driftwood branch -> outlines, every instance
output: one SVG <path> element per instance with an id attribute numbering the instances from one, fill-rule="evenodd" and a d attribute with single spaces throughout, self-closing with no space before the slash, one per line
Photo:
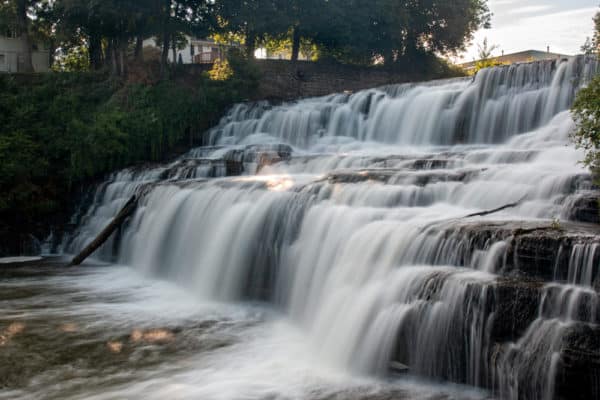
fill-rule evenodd
<path id="1" fill-rule="evenodd" d="M 523 197 L 523 198 L 516 202 L 504 205 L 495 209 L 480 212 L 467 215 L 461 218 L 469 218 L 479 216 L 485 216 L 496 213 L 502 211 L 506 209 L 513 208 L 518 206 L 524 201 L 526 197 Z"/>
<path id="2" fill-rule="evenodd" d="M 131 215 L 137 206 L 137 198 L 134 194 L 125 205 L 102 232 L 71 261 L 70 266 L 78 266 L 108 240 L 111 235 L 122 225 L 129 215 Z"/>

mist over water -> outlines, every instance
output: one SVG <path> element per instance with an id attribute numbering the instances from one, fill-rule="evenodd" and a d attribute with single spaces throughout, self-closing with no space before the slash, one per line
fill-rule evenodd
<path id="1" fill-rule="evenodd" d="M 265 103 L 236 105 L 207 136 L 206 146 L 197 148 L 170 164 L 147 170 L 119 172 L 98 188 L 90 202 L 74 218 L 81 222 L 77 232 L 62 243 L 65 253 L 80 250 L 106 225 L 133 193 L 142 194 L 138 209 L 125 228 L 99 251 L 98 258 L 130 266 L 143 275 L 171 282 L 200 302 L 223 303 L 242 310 L 258 301 L 275 310 L 277 317 L 242 331 L 243 342 L 207 357 L 209 367 L 192 364 L 149 380 L 137 378 L 116 396 L 128 397 L 151 390 L 157 395 L 218 399 L 327 398 L 348 390 L 360 398 L 388 398 L 390 362 L 405 364 L 413 377 L 485 387 L 506 398 L 554 399 L 556 374 L 565 337 L 577 326 L 596 326 L 598 295 L 593 286 L 598 273 L 599 244 L 582 243 L 568 249 L 567 265 L 558 265 L 547 280 L 537 279 L 524 288 L 506 271 L 512 237 L 491 236 L 480 244 L 478 233 L 483 227 L 522 224 L 545 226 L 572 220 L 574 204 L 593 189 L 589 175 L 579 163 L 583 155 L 568 142 L 574 125 L 568 110 L 578 89 L 596 73 L 597 63 L 580 57 L 568 61 L 544 62 L 483 70 L 473 78 L 386 87 L 352 94 L 339 94 L 275 106 Z M 499 299 L 507 285 L 536 292 L 538 309 L 528 325 L 501 340 L 496 336 L 501 319 Z M 403 377 L 398 384 L 408 398 L 454 397 L 449 385 L 415 383 Z M 510 204 L 514 206 L 489 215 L 466 217 Z M 371 382 L 357 390 L 353 379 Z"/>

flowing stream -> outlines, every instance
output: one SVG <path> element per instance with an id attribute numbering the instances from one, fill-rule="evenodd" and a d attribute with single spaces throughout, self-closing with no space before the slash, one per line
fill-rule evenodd
<path id="1" fill-rule="evenodd" d="M 596 61 L 576 58 L 483 70 L 473 78 L 400 85 L 279 104 L 237 104 L 207 136 L 205 144 L 167 165 L 117 172 L 84 201 L 74 219 L 79 228 L 61 243 L 64 253 L 75 253 L 89 243 L 134 193 L 140 196 L 138 208 L 122 230 L 96 253 L 99 260 L 128 267 L 94 268 L 84 280 L 78 274 L 53 278 L 70 293 L 85 292 L 81 308 L 57 303 L 53 312 L 91 319 L 127 332 L 137 325 L 179 326 L 170 356 L 155 351 L 164 361 L 137 371 L 129 358 L 127 371 L 111 371 L 117 382 L 82 376 L 79 386 L 90 380 L 89 392 L 72 383 L 53 387 L 55 397 L 96 398 L 310 399 L 441 399 L 460 398 L 555 399 L 577 385 L 575 365 L 587 365 L 583 356 L 573 361 L 573 343 L 598 340 L 600 239 L 591 226 L 577 222 L 577 206 L 594 191 L 588 172 L 579 164 L 583 154 L 568 143 L 574 125 L 568 110 L 578 89 L 597 72 Z M 600 396 L 600 372 L 589 381 L 589 393 Z M 118 297 L 116 303 L 92 300 L 93 296 Z M 408 368 L 408 374 L 393 374 L 399 363 Z M 533 231 L 547 236 L 526 241 Z M 38 393 L 34 383 L 24 394 Z M 556 250 L 551 258 L 540 255 Z"/>

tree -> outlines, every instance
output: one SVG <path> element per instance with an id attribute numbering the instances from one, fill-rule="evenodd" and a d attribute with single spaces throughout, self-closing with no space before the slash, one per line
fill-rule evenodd
<path id="1" fill-rule="evenodd" d="M 595 28 L 594 33 L 592 37 L 588 37 L 585 42 L 581 49 L 582 52 L 587 55 L 598 54 L 600 53 L 600 12 L 597 12 L 593 19 Z"/>
<path id="2" fill-rule="evenodd" d="M 486 36 L 484 39 L 482 44 L 478 44 L 478 56 L 480 60 L 487 60 L 491 58 L 493 54 L 494 51 L 499 48 L 499 46 L 495 44 L 491 45 L 488 44 L 488 40 Z"/>
<path id="3" fill-rule="evenodd" d="M 160 60 L 161 76 L 168 76 L 168 53 L 172 50 L 176 61 L 176 51 L 186 43 L 189 36 L 203 36 L 209 34 L 236 35 L 244 38 L 247 56 L 253 58 L 256 45 L 277 42 L 287 45 L 292 62 L 297 60 L 302 47 L 318 52 L 341 61 L 368 65 L 383 61 L 387 64 L 398 65 L 415 70 L 420 69 L 438 54 L 448 54 L 462 50 L 476 29 L 489 23 L 490 15 L 484 0 L 321 0 L 41 0 L 0 0 L 0 28 L 11 23 L 6 14 L 14 15 L 15 29 L 27 33 L 26 41 L 35 31 L 47 37 L 52 49 L 57 48 L 64 59 L 71 51 L 77 55 L 88 54 L 90 68 L 96 70 L 107 68 L 116 76 L 126 75 L 130 57 L 137 62 L 142 61 L 143 40 L 154 36 L 162 48 Z"/>
<path id="4" fill-rule="evenodd" d="M 484 39 L 482 44 L 478 44 L 478 56 L 479 60 L 476 61 L 475 66 L 475 72 L 485 68 L 493 67 L 503 65 L 503 64 L 496 59 L 492 57 L 494 51 L 500 47 L 495 44 L 489 46 L 487 37 Z"/>
<path id="5" fill-rule="evenodd" d="M 14 32 L 15 34 L 17 30 L 16 17 L 16 3 L 13 1 L 2 0 L 0 3 L 0 34 L 10 36 Z"/>
<path id="6" fill-rule="evenodd" d="M 286 15 L 282 12 L 281 3 L 276 0 L 222 0 L 217 3 L 216 13 L 219 15 L 218 33 L 232 33 L 240 35 L 245 38 L 246 57 L 253 58 L 257 43 L 264 40 L 269 36 L 277 36 L 283 32 L 287 31 L 288 27 Z"/>
<path id="7" fill-rule="evenodd" d="M 348 61 L 357 61 L 370 64 L 377 60 L 382 60 L 389 65 L 395 64 L 414 69 L 419 67 L 436 54 L 454 54 L 464 49 L 478 27 L 489 27 L 490 15 L 485 0 L 456 0 L 451 2 L 439 0 L 413 0 L 409 1 L 387 0 L 330 0 L 322 2 L 321 14 L 315 18 L 318 23 L 311 36 L 315 41 L 329 52 Z"/>
<path id="8" fill-rule="evenodd" d="M 112 74 L 122 76 L 127 74 L 130 53 L 133 53 L 133 61 L 142 62 L 143 39 L 155 36 L 162 47 L 161 62 L 161 76 L 166 77 L 169 50 L 179 48 L 186 40 L 186 34 L 203 34 L 208 31 L 211 22 L 210 13 L 214 3 L 209 0 L 112 0 L 56 0 L 48 13 L 56 23 L 56 33 L 61 39 L 60 46 L 65 56 L 70 50 L 76 51 L 84 43 L 88 48 L 89 64 L 93 70 L 109 68 Z"/>
<path id="9" fill-rule="evenodd" d="M 215 6 L 214 2 L 210 0 L 159 0 L 158 8 L 154 9 L 159 17 L 160 25 L 160 32 L 159 41 L 162 45 L 161 64 L 161 75 L 164 80 L 167 76 L 168 53 L 171 48 L 176 54 L 176 48 L 182 48 L 182 43 L 187 40 L 184 35 L 189 35 L 202 36 L 208 33 L 211 28 L 215 23 L 213 19 L 213 10 Z M 174 62 L 176 62 L 176 58 L 174 54 Z"/>
<path id="10" fill-rule="evenodd" d="M 586 155 L 584 162 L 591 170 L 596 178 L 600 180 L 600 76 L 596 76 L 589 84 L 578 93 L 571 111 L 574 120 L 576 124 L 576 128 L 572 135 L 572 138 L 577 146 L 585 151 Z M 590 44 L 589 54 L 598 54 L 598 47 L 600 43 L 600 12 L 594 16 L 595 31 L 592 39 L 588 39 L 586 43 Z"/>
<path id="11" fill-rule="evenodd" d="M 93 70 L 102 69 L 106 63 L 113 61 L 110 52 L 112 52 L 112 44 L 110 40 L 106 43 L 102 43 L 111 30 L 110 24 L 112 23 L 111 10 L 113 4 L 104 3 L 100 1 L 74 0 L 57 0 L 49 13 L 57 25 L 56 33 L 59 41 L 59 47 L 63 56 L 67 55 L 71 49 L 76 49 L 83 45 L 88 46 L 89 64 Z"/>
<path id="12" fill-rule="evenodd" d="M 275 3 L 275 9 L 278 16 L 278 24 L 274 28 L 275 31 L 279 31 L 279 35 L 289 37 L 291 46 L 291 53 L 290 57 L 292 62 L 298 61 L 303 39 L 310 41 L 318 32 L 326 26 L 327 22 L 323 16 L 330 15 L 330 9 L 327 1 L 319 0 L 277 0 Z"/>
<path id="13" fill-rule="evenodd" d="M 586 152 L 586 157 L 584 162 L 594 173 L 598 177 L 600 170 L 600 76 L 598 76 L 585 88 L 579 92 L 572 108 L 572 114 L 577 127 L 572 136 L 576 145 L 581 148 Z"/>

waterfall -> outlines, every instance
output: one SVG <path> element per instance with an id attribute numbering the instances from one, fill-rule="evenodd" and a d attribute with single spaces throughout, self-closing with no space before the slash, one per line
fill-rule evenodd
<path id="1" fill-rule="evenodd" d="M 261 103 L 236 105 L 206 137 L 205 146 L 193 149 L 172 163 L 144 170 L 132 169 L 118 172 L 97 188 L 90 206 L 78 216 L 79 228 L 62 243 L 65 253 L 82 249 L 134 193 L 142 193 L 138 209 L 119 234 L 101 249 L 97 257 L 126 264 L 148 274 L 175 281 L 206 301 L 268 301 L 284 312 L 305 334 L 324 363 L 360 374 L 387 376 L 391 360 L 406 364 L 412 374 L 490 388 L 510 399 L 556 398 L 556 377 L 566 368 L 562 353 L 574 333 L 586 329 L 597 334 L 600 241 L 584 228 L 570 231 L 573 203 L 594 189 L 588 173 L 579 163 L 584 155 L 568 143 L 574 125 L 568 110 L 578 89 L 596 75 L 597 62 L 582 57 L 564 61 L 550 61 L 481 70 L 475 77 L 418 84 L 405 84 L 276 105 Z M 516 205 L 489 215 L 466 218 L 472 214 L 512 204 Z M 542 242 L 533 235 L 538 231 L 549 232 Z"/>

